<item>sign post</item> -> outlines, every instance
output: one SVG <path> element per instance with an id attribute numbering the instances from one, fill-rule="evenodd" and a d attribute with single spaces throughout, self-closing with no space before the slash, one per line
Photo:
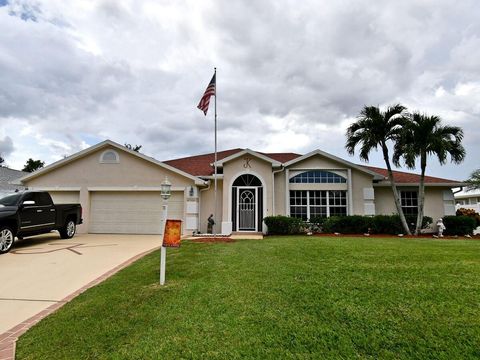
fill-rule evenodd
<path id="1" fill-rule="evenodd" d="M 166 255 L 166 247 L 179 247 L 181 239 L 181 220 L 166 220 L 165 228 L 161 250 L 161 257 L 160 280 L 160 285 L 164 285 L 165 281 Z"/>
<path id="2" fill-rule="evenodd" d="M 161 196 L 163 200 L 162 210 L 164 228 L 163 229 L 163 237 L 160 256 L 160 285 L 164 285 L 165 281 L 166 254 L 166 249 L 164 245 L 166 229 L 167 227 L 168 204 L 168 200 L 171 195 L 171 184 L 165 176 L 165 180 L 161 183 Z"/>
<path id="3" fill-rule="evenodd" d="M 166 247 L 162 246 L 161 248 L 160 269 L 160 285 L 164 285 L 165 283 L 165 278 L 166 260 Z"/>

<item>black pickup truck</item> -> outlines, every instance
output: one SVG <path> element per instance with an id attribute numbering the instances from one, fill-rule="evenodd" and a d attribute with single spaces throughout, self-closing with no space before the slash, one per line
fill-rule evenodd
<path id="1" fill-rule="evenodd" d="M 0 254 L 8 252 L 12 247 L 16 236 L 20 238 L 47 233 L 53 230 L 59 231 L 61 238 L 65 239 L 72 238 L 76 232 L 76 225 L 82 223 L 82 209 L 80 204 L 67 204 L 55 205 L 53 202 L 49 193 L 42 191 L 25 191 L 6 196 L 0 199 Z"/>

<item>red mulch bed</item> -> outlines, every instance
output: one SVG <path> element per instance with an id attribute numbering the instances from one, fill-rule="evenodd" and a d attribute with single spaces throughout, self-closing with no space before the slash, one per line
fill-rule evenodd
<path id="1" fill-rule="evenodd" d="M 201 238 L 198 238 L 190 240 L 190 241 L 198 243 L 231 243 L 237 241 L 235 240 L 230 238 L 224 237 L 205 237 Z"/>
<path id="2" fill-rule="evenodd" d="M 368 236 L 361 234 L 342 234 L 336 235 L 332 233 L 328 234 L 324 233 L 320 233 L 318 234 L 313 234 L 313 236 L 320 237 L 336 237 L 334 236 L 343 237 L 363 237 L 368 238 L 366 237 L 373 238 L 399 238 L 401 237 L 397 235 L 385 234 L 371 234 Z M 433 238 L 433 234 L 422 234 L 417 236 L 413 235 L 404 235 L 400 238 L 430 238 L 429 239 Z M 469 239 L 463 236 L 446 236 L 438 239 Z M 470 238 L 473 239 L 480 239 L 480 235 L 475 235 Z"/>

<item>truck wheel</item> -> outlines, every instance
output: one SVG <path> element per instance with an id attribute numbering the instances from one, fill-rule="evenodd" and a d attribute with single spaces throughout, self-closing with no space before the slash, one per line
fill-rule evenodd
<path id="1" fill-rule="evenodd" d="M 1 227 L 0 228 L 0 254 L 6 253 L 10 251 L 13 246 L 14 242 L 14 235 L 12 229 L 8 227 L 4 226 L 3 226 Z"/>
<path id="2" fill-rule="evenodd" d="M 66 223 L 64 226 L 59 232 L 62 239 L 69 239 L 73 237 L 75 235 L 76 231 L 76 225 L 75 221 L 71 219 L 67 219 Z"/>

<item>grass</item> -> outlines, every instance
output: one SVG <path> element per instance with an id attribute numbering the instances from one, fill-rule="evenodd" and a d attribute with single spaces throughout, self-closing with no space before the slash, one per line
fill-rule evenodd
<path id="1" fill-rule="evenodd" d="M 167 286 L 157 286 L 159 253 L 153 253 L 132 265 L 100 285 L 87 291 L 28 331 L 17 343 L 17 359 L 323 359 L 463 359 L 480 358 L 480 241 L 455 240 L 287 237 L 271 237 L 262 241 L 250 240 L 227 244 L 184 243 L 180 249 L 168 249 Z"/>

